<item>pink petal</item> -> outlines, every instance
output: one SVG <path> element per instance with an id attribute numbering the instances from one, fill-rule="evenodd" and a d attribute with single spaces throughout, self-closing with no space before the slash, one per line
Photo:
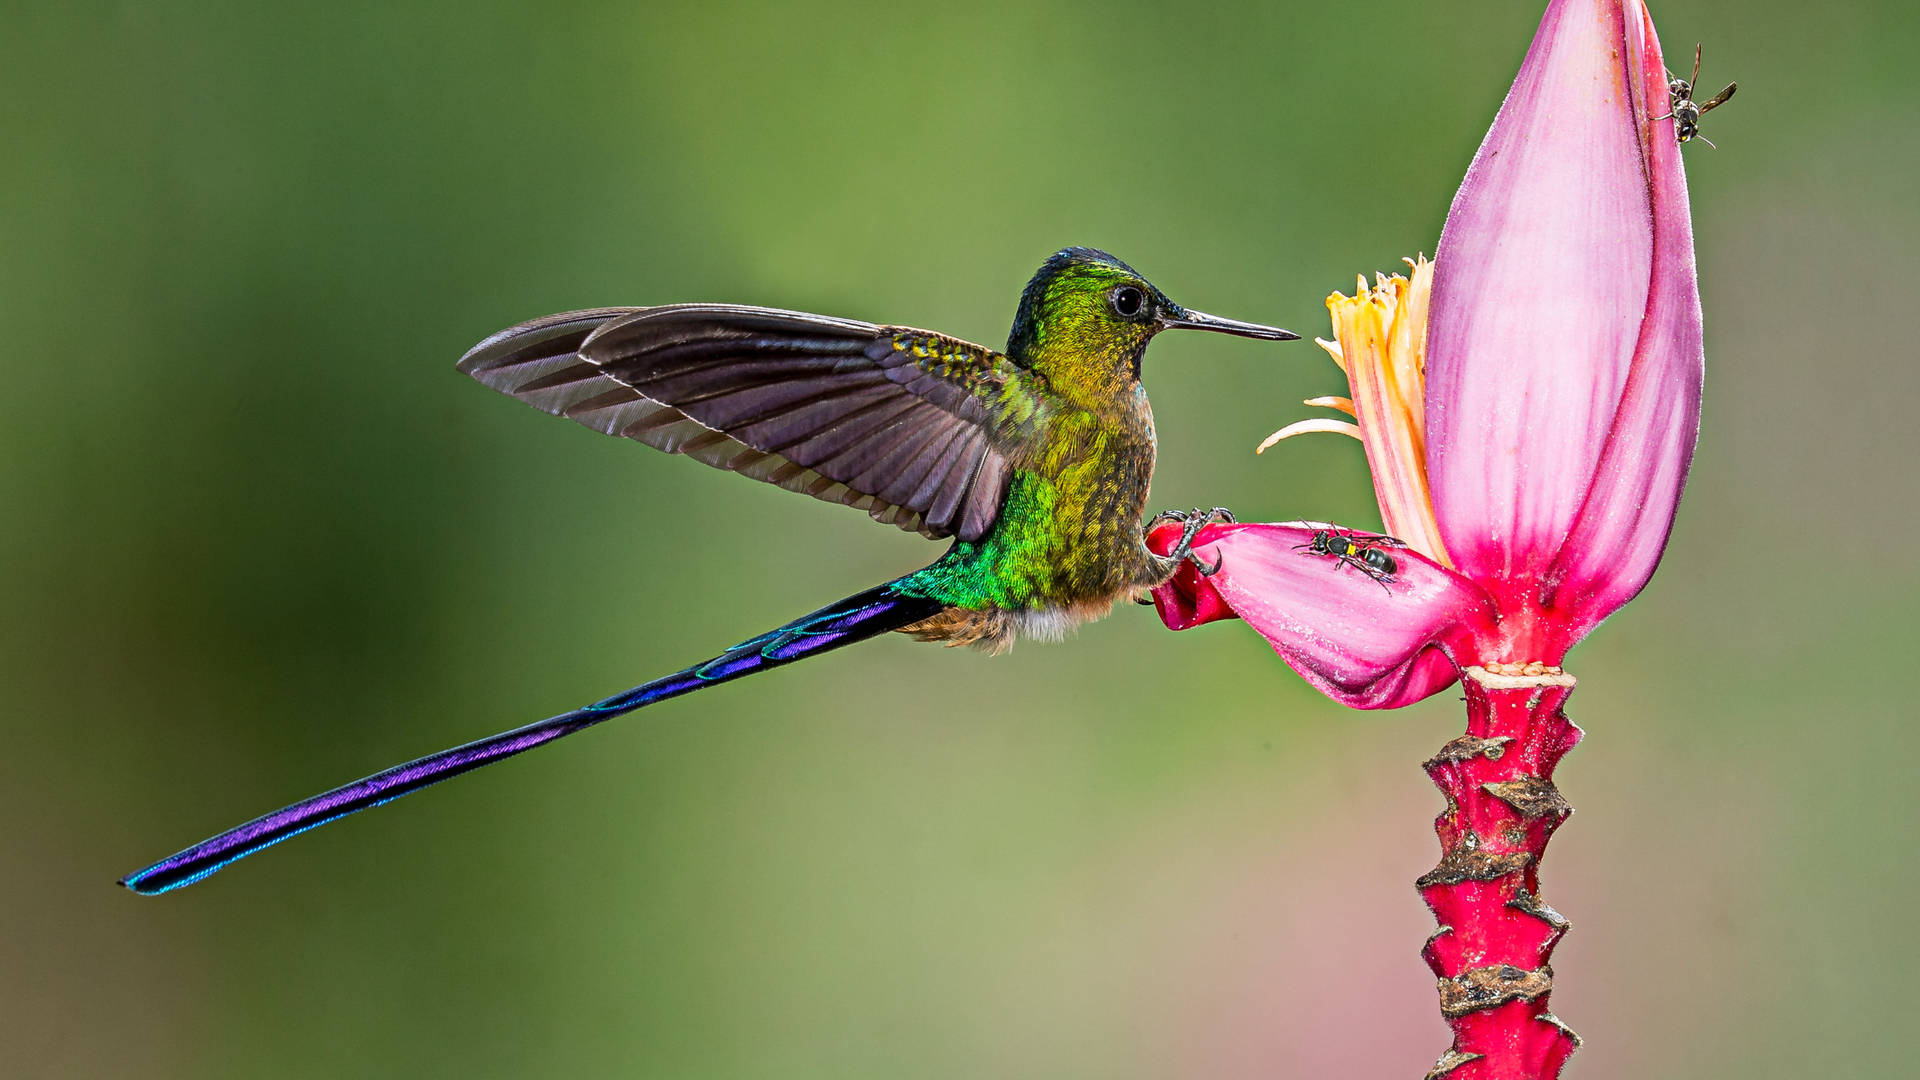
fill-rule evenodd
<path id="1" fill-rule="evenodd" d="M 1584 501 L 1630 371 L 1648 292 L 1654 233 L 1635 92 L 1641 64 L 1627 53 L 1626 27 L 1640 27 L 1639 4 L 1625 0 L 1553 0 L 1514 84 L 1456 196 L 1439 245 L 1429 327 L 1427 411 L 1431 489 L 1443 541 L 1456 567 L 1478 580 L 1499 579 L 1521 590 L 1542 575 L 1565 540 Z"/>
<path id="2" fill-rule="evenodd" d="M 1196 553 L 1210 563 L 1219 559 L 1220 571 L 1204 577 L 1190 564 L 1153 593 L 1163 619 L 1174 630 L 1235 615 L 1250 623 L 1297 673 L 1336 702 L 1356 708 L 1391 708 L 1409 704 L 1444 689 L 1457 678 L 1453 654 L 1492 623 L 1493 603 L 1477 585 L 1407 548 L 1386 549 L 1398 565 L 1394 582 L 1383 583 L 1336 559 L 1304 550 L 1323 523 L 1211 525 L 1199 535 Z M 1162 526 L 1149 537 L 1149 546 L 1164 554 L 1179 535 L 1178 526 Z"/>
<path id="3" fill-rule="evenodd" d="M 1697 439 L 1704 368 L 1702 325 L 1686 180 L 1671 119 L 1643 125 L 1644 168 L 1653 221 L 1652 283 L 1624 393 L 1584 505 L 1547 581 L 1552 588 L 1543 602 L 1568 612 L 1575 633 L 1583 633 L 1637 594 L 1654 572 L 1665 547 Z M 1663 59 L 1651 19 L 1636 3 L 1639 16 L 1628 41 L 1639 62 L 1634 83 L 1641 115 L 1664 115 L 1668 100 Z"/>

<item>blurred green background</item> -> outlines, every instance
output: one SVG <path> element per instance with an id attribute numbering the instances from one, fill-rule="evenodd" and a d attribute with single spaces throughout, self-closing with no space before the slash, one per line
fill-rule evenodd
<path id="1" fill-rule="evenodd" d="M 924 325 L 998 345 L 1027 274 L 1060 245 L 1106 246 L 1194 307 L 1326 334 L 1323 295 L 1434 244 L 1448 201 L 1532 34 L 1542 3 L 1359 5 L 1024 4 L 1006 7 L 682 5 L 12 4 L 0 40 L 0 339 L 7 343 L 0 407 L 0 859 L 0 1074 L 59 1077 L 1418 1077 L 1447 1043 L 1418 948 L 1432 925 L 1409 883 L 1433 862 L 1435 794 L 1417 764 L 1461 724 L 1450 694 L 1400 713 L 1347 713 L 1306 690 L 1244 626 L 1169 635 L 1139 609 L 997 660 L 891 640 L 661 709 L 287 845 L 192 890 L 144 901 L 111 886 L 115 876 L 245 817 L 399 760 L 592 700 L 928 559 L 939 549 L 851 514 L 549 419 L 457 376 L 452 360 L 499 326 L 562 308 L 720 298 Z M 1573 715 L 1590 733 L 1559 778 L 1578 810 L 1546 864 L 1547 897 L 1576 923 L 1556 958 L 1555 1009 L 1589 1040 L 1570 1077 L 1911 1076 L 1914 826 L 1915 405 L 1920 23 L 1908 4 L 1658 3 L 1670 54 L 1707 42 L 1704 84 L 1744 87 L 1689 151 L 1711 364 L 1702 448 L 1667 562 L 1647 593 L 1576 652 Z M 1317 350 L 1186 334 L 1156 344 L 1147 369 L 1163 440 L 1156 505 L 1229 504 L 1248 517 L 1374 521 L 1359 447 L 1327 436 L 1254 458 L 1254 442 L 1342 383 Z"/>

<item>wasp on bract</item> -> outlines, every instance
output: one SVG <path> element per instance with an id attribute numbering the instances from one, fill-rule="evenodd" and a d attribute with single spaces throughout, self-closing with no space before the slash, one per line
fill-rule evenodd
<path id="1" fill-rule="evenodd" d="M 1407 546 L 1403 541 L 1390 536 L 1330 528 L 1316 531 L 1308 543 L 1294 546 L 1307 554 L 1333 557 L 1342 565 L 1351 565 L 1384 587 L 1397 580 L 1398 562 L 1382 548 Z"/>
<path id="2" fill-rule="evenodd" d="M 1697 137 L 1711 148 L 1718 148 L 1708 139 L 1699 135 L 1698 127 L 1701 116 L 1729 100 L 1737 90 L 1737 82 L 1731 82 L 1719 93 L 1705 102 L 1695 103 L 1692 98 L 1697 80 L 1701 57 L 1701 47 L 1697 44 L 1692 77 L 1685 80 L 1677 78 L 1669 71 L 1670 112 L 1665 116 L 1649 118 L 1654 121 L 1674 119 L 1677 142 L 1684 144 Z"/>

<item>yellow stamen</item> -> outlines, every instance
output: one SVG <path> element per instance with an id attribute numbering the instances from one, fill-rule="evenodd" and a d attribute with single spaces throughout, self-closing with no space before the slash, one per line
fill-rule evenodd
<path id="1" fill-rule="evenodd" d="M 1346 363 L 1340 347 L 1337 343 L 1316 337 L 1315 343 L 1325 350 L 1344 374 L 1346 370 Z"/>
<path id="2" fill-rule="evenodd" d="M 1359 426 L 1353 423 L 1325 418 L 1316 418 L 1299 421 L 1286 426 L 1270 435 L 1256 447 L 1256 454 L 1262 453 L 1280 441 L 1302 434 L 1317 432 L 1340 433 L 1364 442 Z"/>
<path id="3" fill-rule="evenodd" d="M 1309 406 L 1331 408 L 1345 413 L 1351 416 L 1357 416 L 1355 408 L 1351 399 L 1343 396 L 1325 396 L 1305 399 L 1303 403 Z"/>
<path id="4" fill-rule="evenodd" d="M 1263 450 L 1284 438 L 1310 431 L 1335 431 L 1359 437 L 1365 446 L 1385 529 L 1417 550 L 1450 567 L 1434 516 L 1425 463 L 1424 370 L 1427 313 L 1434 265 L 1423 257 L 1408 261 L 1411 277 L 1378 275 L 1372 289 L 1360 278 L 1353 298 L 1335 292 L 1327 301 L 1337 342 L 1319 341 L 1348 377 L 1351 398 L 1325 397 L 1308 400 L 1309 405 L 1336 408 L 1355 416 L 1357 425 L 1335 420 L 1304 421 L 1286 426 L 1260 445 Z"/>

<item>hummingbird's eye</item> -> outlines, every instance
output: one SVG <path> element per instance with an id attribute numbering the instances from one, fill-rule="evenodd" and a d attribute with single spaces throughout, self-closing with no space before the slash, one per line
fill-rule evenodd
<path id="1" fill-rule="evenodd" d="M 1132 285 L 1122 285 L 1114 288 L 1109 295 L 1109 305 L 1116 314 L 1125 319 L 1132 319 L 1138 317 L 1146 307 L 1145 295 L 1141 289 Z"/>

